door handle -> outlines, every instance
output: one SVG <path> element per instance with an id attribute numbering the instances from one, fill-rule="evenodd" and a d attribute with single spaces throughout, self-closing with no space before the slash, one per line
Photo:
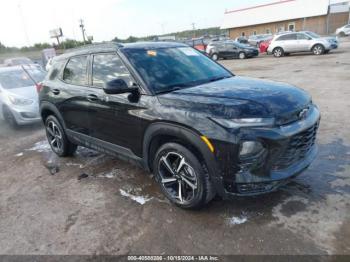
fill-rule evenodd
<path id="1" fill-rule="evenodd" d="M 56 95 L 60 94 L 60 90 L 58 89 L 53 89 L 52 92 L 55 96 Z"/>
<path id="2" fill-rule="evenodd" d="M 99 98 L 95 95 L 93 94 L 89 94 L 91 95 L 87 95 L 87 100 L 93 102 L 98 100 Z"/>

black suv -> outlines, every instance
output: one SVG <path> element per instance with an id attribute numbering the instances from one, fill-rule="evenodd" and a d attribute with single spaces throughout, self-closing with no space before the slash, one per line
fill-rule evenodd
<path id="1" fill-rule="evenodd" d="M 60 156 L 70 156 L 75 152 L 77 145 L 87 147 L 130 160 L 153 172 L 164 194 L 174 203 L 183 208 L 197 208 L 207 203 L 217 194 L 225 199 L 234 196 L 253 195 L 270 192 L 305 170 L 316 156 L 315 140 L 321 114 L 307 93 L 290 85 L 235 76 L 219 64 L 194 49 L 183 44 L 171 43 L 144 43 L 126 44 L 108 43 L 78 49 L 55 58 L 54 64 L 42 86 L 40 93 L 40 103 L 41 115 L 46 127 L 46 134 L 53 151 Z"/>

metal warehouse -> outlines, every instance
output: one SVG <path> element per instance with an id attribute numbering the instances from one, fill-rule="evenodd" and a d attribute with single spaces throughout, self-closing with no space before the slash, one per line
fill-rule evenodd
<path id="1" fill-rule="evenodd" d="M 231 38 L 235 38 L 239 36 L 246 36 L 258 34 L 271 34 L 283 31 L 294 31 L 309 30 L 321 34 L 329 34 L 334 33 L 337 28 L 346 24 L 349 22 L 349 1 L 311 0 L 280 0 L 282 1 L 272 2 L 260 5 L 233 10 L 227 10 L 224 15 L 224 19 L 221 28 L 229 30 L 229 34 Z"/>

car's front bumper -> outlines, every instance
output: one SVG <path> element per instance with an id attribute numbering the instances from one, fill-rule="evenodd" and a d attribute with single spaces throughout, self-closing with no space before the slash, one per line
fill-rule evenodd
<path id="1" fill-rule="evenodd" d="M 10 110 L 16 120 L 17 124 L 20 125 L 26 125 L 36 123 L 41 121 L 41 119 L 38 106 L 36 105 L 31 105 L 29 106 L 20 107 L 18 106 L 12 106 L 11 105 Z"/>
<path id="2" fill-rule="evenodd" d="M 265 146 L 265 152 L 255 158 L 245 161 L 240 160 L 239 155 L 239 145 L 233 144 L 224 146 L 218 144 L 218 151 L 221 151 L 221 155 L 217 165 L 221 170 L 222 177 L 221 186 L 217 186 L 220 192 L 217 192 L 224 198 L 228 198 L 234 196 L 254 195 L 267 193 L 275 190 L 286 183 L 292 178 L 302 173 L 313 161 L 316 157 L 317 153 L 317 146 L 315 142 L 320 119 L 320 115 L 319 111 L 316 107 L 312 107 L 307 117 L 291 124 L 273 128 L 258 128 L 241 130 L 239 136 L 241 141 L 259 141 Z"/>

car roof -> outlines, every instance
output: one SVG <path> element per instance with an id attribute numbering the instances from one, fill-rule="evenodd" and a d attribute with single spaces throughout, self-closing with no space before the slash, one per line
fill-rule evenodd
<path id="1" fill-rule="evenodd" d="M 125 43 L 121 44 L 116 42 L 106 42 L 104 43 L 92 44 L 77 48 L 68 50 L 67 52 L 59 56 L 55 57 L 56 62 L 57 61 L 75 56 L 101 52 L 114 52 L 120 49 L 159 49 L 163 48 L 182 47 L 188 47 L 188 45 L 182 43 L 174 42 L 147 42 Z"/>

